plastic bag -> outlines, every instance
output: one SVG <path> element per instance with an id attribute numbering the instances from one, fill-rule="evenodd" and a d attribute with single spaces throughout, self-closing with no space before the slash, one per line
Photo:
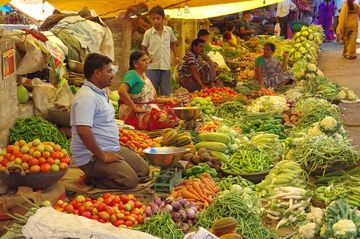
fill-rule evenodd
<path id="1" fill-rule="evenodd" d="M 280 35 L 280 24 L 278 23 L 276 23 L 274 29 L 274 34 L 279 37 Z"/>
<path id="2" fill-rule="evenodd" d="M 220 52 L 216 51 L 211 51 L 207 54 L 210 59 L 218 65 L 218 68 L 228 71 L 231 71 L 229 67 L 227 65 L 224 58 L 221 54 Z"/>
<path id="3" fill-rule="evenodd" d="M 126 239 L 130 238 L 143 239 L 158 239 L 160 238 L 139 231 L 115 227 L 109 223 L 100 223 L 100 222 L 76 215 L 63 213 L 56 210 L 51 207 L 45 207 L 38 209 L 34 215 L 30 217 L 26 224 L 22 228 L 22 233 L 25 238 L 47 239 L 78 238 L 107 239 Z"/>
<path id="4" fill-rule="evenodd" d="M 74 97 L 74 95 L 71 90 L 69 86 L 67 81 L 65 81 L 60 87 L 57 91 L 55 97 L 53 104 L 54 108 L 58 110 L 67 111 L 69 110 L 73 101 Z"/>
<path id="5" fill-rule="evenodd" d="M 34 78 L 32 81 L 33 87 L 32 96 L 35 107 L 35 108 L 42 116 L 46 117 L 47 115 L 49 106 L 52 105 L 56 94 L 56 89 L 53 85 L 46 83 L 42 82 L 39 78 Z"/>

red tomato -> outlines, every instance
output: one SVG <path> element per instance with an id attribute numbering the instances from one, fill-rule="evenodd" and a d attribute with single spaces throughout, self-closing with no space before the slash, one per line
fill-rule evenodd
<path id="1" fill-rule="evenodd" d="M 91 219 L 96 220 L 100 219 L 99 218 L 99 216 L 97 215 L 93 215 L 92 214 Z"/>
<path id="2" fill-rule="evenodd" d="M 106 199 L 110 197 L 112 195 L 109 193 L 104 193 L 102 196 L 102 198 Z"/>
<path id="3" fill-rule="evenodd" d="M 128 227 L 132 227 L 134 224 L 134 222 L 130 221 L 125 221 L 125 223 L 124 224 Z"/>
<path id="4" fill-rule="evenodd" d="M 105 209 L 106 205 L 104 203 L 100 203 L 97 207 L 98 212 L 103 211 Z"/>
<path id="5" fill-rule="evenodd" d="M 136 217 L 137 222 L 142 223 L 144 222 L 144 217 L 141 215 L 137 215 L 137 219 Z"/>
<path id="6" fill-rule="evenodd" d="M 127 203 L 129 201 L 129 197 L 126 195 L 120 195 L 120 197 L 119 195 L 120 199 L 123 203 Z"/>
<path id="7" fill-rule="evenodd" d="M 68 204 L 64 207 L 64 211 L 66 211 L 68 213 L 74 213 L 74 207 L 72 205 Z"/>
<path id="8" fill-rule="evenodd" d="M 91 213 L 88 211 L 83 211 L 81 214 L 81 216 L 88 218 L 92 218 L 93 220 Z"/>

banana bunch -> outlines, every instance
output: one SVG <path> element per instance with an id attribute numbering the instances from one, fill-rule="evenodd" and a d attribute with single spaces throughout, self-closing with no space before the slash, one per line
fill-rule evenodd
<path id="1" fill-rule="evenodd" d="M 191 135 L 189 132 L 185 132 L 179 133 L 174 129 L 168 128 L 163 130 L 163 138 L 162 145 L 165 146 L 172 146 L 181 147 L 192 144 L 192 140 Z"/>
<path id="2" fill-rule="evenodd" d="M 305 173 L 299 164 L 293 161 L 287 160 L 282 160 L 276 164 L 274 168 L 270 170 L 269 174 L 267 175 L 263 181 L 256 185 L 257 190 L 258 190 L 261 197 L 265 196 L 269 194 L 272 195 L 274 188 L 285 186 L 290 186 L 302 188 L 306 188 L 306 175 Z"/>

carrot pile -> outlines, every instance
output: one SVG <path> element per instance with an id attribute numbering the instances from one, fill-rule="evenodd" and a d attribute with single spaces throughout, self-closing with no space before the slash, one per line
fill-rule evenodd
<path id="1" fill-rule="evenodd" d="M 219 122 L 215 121 L 213 122 L 212 122 L 205 124 L 201 125 L 198 130 L 199 133 L 204 132 L 216 132 L 220 124 Z"/>
<path id="2" fill-rule="evenodd" d="M 209 174 L 203 173 L 200 178 L 196 178 L 188 179 L 184 181 L 179 185 L 175 187 L 169 196 L 169 198 L 173 198 L 175 199 L 182 198 L 195 203 L 199 209 L 207 208 L 212 201 L 214 196 L 220 191 L 220 189 L 213 180 Z"/>
<path id="3" fill-rule="evenodd" d="M 276 94 L 273 90 L 265 88 L 261 88 L 261 89 L 257 91 L 258 90 L 253 90 L 249 92 L 248 98 L 256 98 L 267 95 L 272 96 L 276 95 Z"/>

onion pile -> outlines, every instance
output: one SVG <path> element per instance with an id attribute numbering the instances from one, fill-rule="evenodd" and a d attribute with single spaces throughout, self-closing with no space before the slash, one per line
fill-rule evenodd
<path id="1" fill-rule="evenodd" d="M 169 212 L 173 220 L 180 229 L 186 234 L 196 223 L 196 215 L 198 211 L 195 203 L 190 202 L 184 199 L 168 199 L 163 201 L 159 198 L 157 198 L 145 208 L 145 217 L 150 217 L 155 214 L 162 212 Z"/>

